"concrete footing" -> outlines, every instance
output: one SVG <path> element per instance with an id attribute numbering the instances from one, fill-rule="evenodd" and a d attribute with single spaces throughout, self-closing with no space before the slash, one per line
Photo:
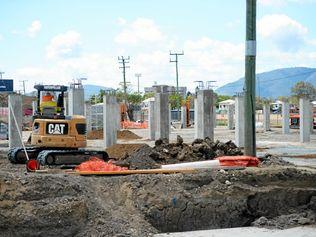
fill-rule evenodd
<path id="1" fill-rule="evenodd" d="M 156 93 L 155 98 L 155 107 L 156 119 L 155 117 L 156 123 L 156 127 L 155 138 L 158 139 L 165 139 L 169 140 L 170 126 L 170 114 L 169 99 L 169 95 L 167 92 L 163 92 L 166 90 L 164 88 L 160 88 L 162 92 Z"/>
<path id="2" fill-rule="evenodd" d="M 289 103 L 287 102 L 282 102 L 282 133 L 284 134 L 288 134 L 290 133 L 289 122 L 290 117 L 289 108 Z"/>
<path id="3" fill-rule="evenodd" d="M 181 126 L 182 128 L 186 128 L 187 126 L 187 110 L 186 106 L 182 106 L 181 109 Z"/>
<path id="4" fill-rule="evenodd" d="M 22 145 L 20 135 L 22 135 L 22 118 L 23 114 L 22 109 L 22 96 L 20 95 L 14 94 L 10 94 L 8 97 L 9 111 L 9 115 L 8 119 L 9 123 L 8 122 L 9 142 L 9 148 L 21 147 Z M 18 126 L 15 125 L 17 121 Z M 15 119 L 14 120 L 14 115 L 15 117 Z"/>
<path id="5" fill-rule="evenodd" d="M 149 139 L 151 140 L 155 140 L 156 125 L 155 116 L 156 118 L 155 111 L 155 101 L 149 101 L 148 114 L 148 123 Z"/>
<path id="6" fill-rule="evenodd" d="M 117 110 L 118 104 L 115 96 L 107 95 L 106 94 L 103 98 L 103 126 L 104 140 L 104 144 L 105 148 L 107 148 L 117 143 L 117 122 L 115 122 L 117 119 Z"/>
<path id="7" fill-rule="evenodd" d="M 310 138 L 311 128 L 310 130 L 311 124 L 311 115 L 310 111 L 311 107 L 310 108 L 310 103 L 309 99 L 305 98 L 300 98 L 299 101 L 300 120 L 300 142 L 304 143 L 305 142 L 310 142 Z"/>
<path id="8" fill-rule="evenodd" d="M 68 113 L 70 116 L 75 115 L 84 115 L 84 89 L 82 88 L 70 88 L 68 95 L 68 103 L 69 109 Z"/>
<path id="9" fill-rule="evenodd" d="M 211 90 L 201 90 L 197 92 L 197 97 L 195 107 L 195 115 L 197 115 L 195 118 L 195 138 L 199 138 L 203 139 L 207 137 L 208 137 L 212 140 L 214 140 L 214 103 L 213 105 L 214 100 L 213 91 Z"/>
<path id="10" fill-rule="evenodd" d="M 227 121 L 227 126 L 229 130 L 233 130 L 234 128 L 234 105 L 228 105 L 227 112 L 227 117 L 228 123 Z"/>
<path id="11" fill-rule="evenodd" d="M 244 96 L 241 95 L 237 95 L 235 98 L 235 114 L 236 118 L 235 129 L 235 142 L 238 147 L 244 147 L 245 137 L 245 130 L 244 111 Z"/>
<path id="12" fill-rule="evenodd" d="M 270 128 L 270 104 L 264 104 L 263 107 L 263 127 L 264 131 L 268 131 L 272 130 Z"/>

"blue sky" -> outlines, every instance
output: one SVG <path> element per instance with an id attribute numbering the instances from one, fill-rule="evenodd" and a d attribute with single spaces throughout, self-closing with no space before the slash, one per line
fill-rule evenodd
<path id="1" fill-rule="evenodd" d="M 166 0 L 154 1 L 136 0 L 132 1 L 122 0 L 110 1 L 92 0 L 88 1 L 34 0 L 0 0 L 0 71 L 6 71 L 4 76 L 15 79 L 15 89 L 21 89 L 20 80 L 27 80 L 27 89 L 31 90 L 35 83 L 58 83 L 67 84 L 77 77 L 88 77 L 88 83 L 117 88 L 122 77 L 117 62 L 117 56 L 131 56 L 127 77 L 133 89 L 137 88 L 134 73 L 142 73 L 141 87 L 151 86 L 154 82 L 175 85 L 174 64 L 169 63 L 169 51 L 184 51 L 184 55 L 179 58 L 180 74 L 180 85 L 187 86 L 192 89 L 196 80 L 216 80 L 219 86 L 238 79 L 244 75 L 245 6 L 245 0 Z M 311 67 L 316 66 L 316 33 L 315 18 L 316 0 L 258 0 L 257 21 L 258 44 L 257 73 L 282 67 L 304 66 Z"/>

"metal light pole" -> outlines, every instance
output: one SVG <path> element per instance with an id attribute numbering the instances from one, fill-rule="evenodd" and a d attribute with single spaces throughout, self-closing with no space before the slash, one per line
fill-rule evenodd
<path id="1" fill-rule="evenodd" d="M 256 106 L 255 104 L 256 96 L 255 92 L 256 70 L 256 0 L 246 0 L 247 5 L 246 8 L 246 40 L 245 63 L 245 103 L 245 112 L 244 116 L 245 126 L 245 155 L 256 156 L 256 151 L 255 116 L 255 110 Z"/>

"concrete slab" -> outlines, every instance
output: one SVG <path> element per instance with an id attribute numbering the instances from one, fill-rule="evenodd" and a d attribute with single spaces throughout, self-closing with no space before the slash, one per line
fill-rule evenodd
<path id="1" fill-rule="evenodd" d="M 219 229 L 207 230 L 197 231 L 185 232 L 169 233 L 159 234 L 153 235 L 156 237 L 193 237 L 191 236 L 198 237 L 224 237 L 231 236 L 254 237 L 252 236 L 261 237 L 295 237 L 299 236 L 310 237 L 315 237 L 316 229 L 315 225 L 310 227 L 297 227 L 283 230 L 265 229 L 266 228 L 248 227 L 235 228 Z"/>

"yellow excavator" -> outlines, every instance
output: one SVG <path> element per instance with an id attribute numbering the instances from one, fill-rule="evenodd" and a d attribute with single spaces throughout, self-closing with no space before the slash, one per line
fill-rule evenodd
<path id="1" fill-rule="evenodd" d="M 87 160 L 92 156 L 100 158 L 104 160 L 108 160 L 108 154 L 104 151 L 97 151 L 84 149 L 87 145 L 86 128 L 86 121 L 85 117 L 80 115 L 68 116 L 65 115 L 64 96 L 67 90 L 67 86 L 57 85 L 35 85 L 34 87 L 37 91 L 37 109 L 33 116 L 33 123 L 31 137 L 31 146 L 25 148 L 21 147 L 10 149 L 8 155 L 8 159 L 13 163 L 26 163 L 27 159 L 36 159 L 39 164 L 44 165 L 75 165 Z"/>

